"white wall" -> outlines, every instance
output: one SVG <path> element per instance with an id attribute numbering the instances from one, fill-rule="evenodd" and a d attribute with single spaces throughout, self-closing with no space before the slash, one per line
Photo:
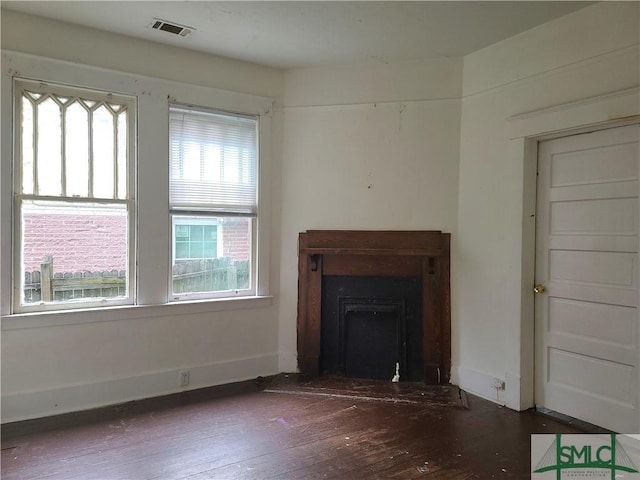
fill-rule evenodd
<path id="1" fill-rule="evenodd" d="M 531 360 L 532 330 L 521 330 L 522 318 L 531 315 L 532 278 L 527 278 L 527 252 L 522 249 L 529 239 L 523 237 L 523 229 L 533 221 L 531 204 L 523 204 L 525 186 L 535 172 L 518 151 L 522 144 L 509 139 L 509 120 L 512 116 L 639 86 L 639 15 L 637 2 L 603 2 L 571 14 L 465 57 L 460 145 L 460 162 L 458 235 L 453 237 L 453 349 L 454 379 L 465 389 L 507 404 L 514 408 L 531 407 L 533 389 L 528 383 L 533 366 Z M 498 395 L 493 386 L 494 377 L 507 380 L 507 391 Z M 520 379 L 521 371 L 528 378 Z"/>
<path id="2" fill-rule="evenodd" d="M 461 64 L 459 60 L 411 62 L 392 65 L 292 70 L 285 74 L 284 131 L 282 166 L 282 217 L 280 293 L 278 297 L 280 324 L 279 330 L 280 370 L 290 371 L 296 369 L 297 234 L 308 229 L 370 229 L 375 230 L 408 229 L 441 230 L 455 234 L 457 222 L 459 124 L 460 120 Z"/>
<path id="3" fill-rule="evenodd" d="M 277 311 L 270 298 L 166 305 L 155 305 L 166 301 L 168 261 L 164 239 L 168 239 L 168 200 L 164 189 L 157 186 L 167 185 L 168 168 L 159 167 L 154 163 L 167 156 L 168 141 L 162 120 L 167 114 L 167 92 L 176 91 L 176 99 L 189 102 L 230 102 L 219 106 L 267 104 L 282 97 L 282 72 L 273 69 L 157 45 L 34 17 L 2 11 L 2 48 L 89 65 L 84 67 L 17 55 L 23 66 L 9 65 L 23 75 L 62 78 L 65 82 L 102 88 L 112 86 L 116 91 L 138 95 L 139 238 L 140 248 L 140 300 L 145 306 L 27 316 L 8 316 L 8 287 L 10 283 L 10 185 L 11 147 L 7 139 L 11 124 L 10 74 L 2 74 L 2 123 L 3 131 L 0 221 L 2 298 L 2 421 L 6 422 L 83 409 L 178 391 L 178 370 L 189 369 L 191 373 L 189 389 L 253 378 L 278 372 L 278 328 Z M 272 138 L 262 139 L 278 153 L 282 127 L 274 125 Z M 271 263 L 271 282 L 276 291 L 279 278 L 278 262 L 266 258 L 266 264 Z M 279 232 L 279 215 L 267 220 L 267 243 L 271 232 Z M 277 160 L 269 178 L 278 181 Z M 124 74 L 95 68 L 90 65 L 128 72 Z M 139 75 L 150 75 L 175 81 L 167 82 Z"/>

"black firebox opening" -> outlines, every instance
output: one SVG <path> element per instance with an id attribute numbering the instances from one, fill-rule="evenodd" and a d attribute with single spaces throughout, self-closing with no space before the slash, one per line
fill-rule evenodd
<path id="1" fill-rule="evenodd" d="M 320 371 L 325 374 L 341 375 L 346 377 L 391 380 L 396 372 L 396 363 L 399 367 L 400 381 L 423 381 L 422 362 L 422 341 L 423 337 L 422 316 L 422 279 L 418 277 L 337 276 L 324 276 L 322 289 L 321 348 Z"/>

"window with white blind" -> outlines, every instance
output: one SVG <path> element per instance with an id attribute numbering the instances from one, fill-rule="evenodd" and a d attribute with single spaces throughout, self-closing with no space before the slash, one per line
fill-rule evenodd
<path id="1" fill-rule="evenodd" d="M 173 299 L 202 298 L 253 295 L 256 290 L 256 225 L 258 213 L 258 117 L 176 104 L 171 104 L 169 112 L 170 187 L 169 195 L 172 232 L 171 293 Z"/>
<path id="2" fill-rule="evenodd" d="M 135 98 L 106 92 L 87 90 L 21 80 L 15 82 L 15 129 L 16 135 L 14 175 L 14 283 L 14 311 L 50 310 L 133 303 L 134 267 L 134 174 L 132 152 Z"/>

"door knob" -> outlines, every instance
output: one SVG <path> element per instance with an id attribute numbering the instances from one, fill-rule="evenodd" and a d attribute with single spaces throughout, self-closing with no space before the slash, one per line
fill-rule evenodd
<path id="1" fill-rule="evenodd" d="M 534 293 L 539 294 L 543 293 L 546 291 L 546 287 L 545 286 L 541 284 L 536 284 L 533 289 Z"/>

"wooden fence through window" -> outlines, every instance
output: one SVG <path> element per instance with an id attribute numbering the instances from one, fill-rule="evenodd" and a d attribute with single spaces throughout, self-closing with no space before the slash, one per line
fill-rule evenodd
<path id="1" fill-rule="evenodd" d="M 24 291 L 24 303 L 63 301 L 81 298 L 112 298 L 126 295 L 127 285 L 127 275 L 125 270 L 66 272 L 53 273 L 53 261 L 51 257 L 46 257 L 41 265 L 41 271 L 25 272 Z M 230 257 L 212 259 L 183 261 L 173 266 L 173 294 L 192 292 L 235 290 L 249 288 L 249 261 L 233 261 Z"/>

